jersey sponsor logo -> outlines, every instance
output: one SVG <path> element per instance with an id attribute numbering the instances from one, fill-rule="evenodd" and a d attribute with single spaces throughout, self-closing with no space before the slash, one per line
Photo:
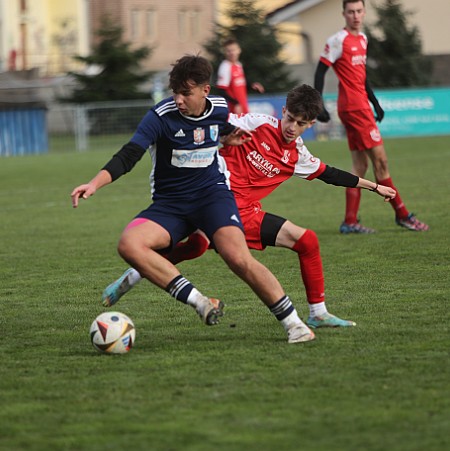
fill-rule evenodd
<path id="1" fill-rule="evenodd" d="M 217 146 L 195 150 L 173 149 L 172 153 L 171 164 L 176 167 L 181 168 L 202 168 L 210 166 L 213 162 L 217 151 Z"/>
<path id="2" fill-rule="evenodd" d="M 267 151 L 270 152 L 271 149 L 269 145 L 264 142 L 261 142 L 261 146 Z"/>
<path id="3" fill-rule="evenodd" d="M 284 163 L 288 163 L 290 158 L 290 152 L 288 150 L 284 149 L 284 154 L 282 158 L 281 159 L 282 162 Z"/>
<path id="4" fill-rule="evenodd" d="M 205 132 L 203 128 L 199 127 L 193 131 L 194 139 L 194 144 L 196 145 L 200 145 L 204 143 L 205 141 Z"/>
<path id="5" fill-rule="evenodd" d="M 378 129 L 379 128 L 375 128 L 370 131 L 370 135 L 373 141 L 377 142 L 381 140 L 381 135 Z"/>
<path id="6" fill-rule="evenodd" d="M 366 63 L 366 55 L 353 55 L 351 59 L 352 64 L 353 66 L 360 65 L 365 65 Z"/>
<path id="7" fill-rule="evenodd" d="M 213 141 L 217 141 L 219 133 L 219 129 L 217 124 L 215 125 L 211 125 L 210 128 L 210 137 Z"/>
<path id="8" fill-rule="evenodd" d="M 183 130 L 181 129 L 173 136 L 178 137 L 185 137 L 185 134 Z"/>
<path id="9" fill-rule="evenodd" d="M 256 151 L 251 151 L 246 157 L 249 162 L 257 169 L 265 175 L 270 178 L 271 178 L 281 173 L 280 169 L 267 160 L 260 154 Z"/>

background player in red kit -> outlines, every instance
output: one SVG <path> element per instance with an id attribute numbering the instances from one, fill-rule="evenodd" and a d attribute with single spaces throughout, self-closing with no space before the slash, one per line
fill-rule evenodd
<path id="1" fill-rule="evenodd" d="M 239 60 L 241 49 L 238 43 L 235 39 L 228 39 L 223 44 L 225 59 L 218 68 L 217 81 L 216 87 L 218 88 L 219 92 L 227 101 L 231 113 L 241 114 L 249 112 L 247 95 L 247 83 L 243 67 Z M 264 88 L 259 82 L 255 82 L 250 85 L 252 89 L 261 93 L 264 93 Z"/>
<path id="2" fill-rule="evenodd" d="M 344 28 L 330 37 L 320 58 L 315 74 L 315 88 L 322 94 L 325 74 L 331 65 L 339 80 L 339 87 L 337 108 L 339 116 L 346 130 L 348 142 L 352 158 L 352 173 L 361 177 L 365 177 L 368 167 L 368 160 L 371 160 L 375 177 L 378 183 L 391 187 L 397 191 L 396 197 L 390 201 L 395 211 L 396 223 L 401 226 L 414 231 L 426 231 L 429 227 L 408 211 L 392 181 L 388 167 L 387 157 L 382 138 L 376 123 L 369 101 L 374 107 L 377 121 L 381 122 L 384 116 L 384 112 L 368 83 L 366 73 L 367 38 L 365 34 L 361 32 L 365 15 L 365 4 L 363 0 L 343 0 L 343 15 L 346 24 Z M 346 188 L 346 209 L 345 218 L 340 228 L 340 233 L 374 233 L 373 229 L 362 226 L 358 221 L 358 213 L 361 196 L 360 188 Z M 330 121 L 330 116 L 325 107 L 323 111 L 318 117 L 319 121 L 326 122 Z"/>
<path id="3" fill-rule="evenodd" d="M 298 226 L 286 219 L 263 211 L 260 202 L 282 183 L 294 175 L 300 178 L 310 180 L 317 178 L 330 184 L 363 188 L 373 191 L 389 200 L 395 196 L 395 190 L 358 177 L 349 173 L 326 165 L 308 151 L 300 136 L 303 132 L 314 124 L 316 116 L 323 108 L 320 92 L 309 86 L 303 85 L 289 91 L 281 120 L 263 114 L 231 115 L 230 122 L 241 129 L 252 130 L 252 140 L 245 144 L 237 146 L 226 145 L 220 150 L 225 164 L 222 171 L 229 176 L 231 188 L 234 193 L 244 227 L 247 244 L 251 249 L 262 250 L 267 246 L 275 246 L 290 249 L 298 254 L 303 282 L 305 286 L 310 311 L 307 323 L 310 327 L 343 327 L 356 325 L 353 321 L 343 320 L 329 313 L 325 305 L 324 279 L 318 239 L 314 231 Z M 103 294 L 105 306 L 111 306 L 141 278 L 135 269 L 129 269 L 121 277 L 106 288 Z M 174 263 L 199 256 L 206 251 L 209 243 L 202 234 L 196 233 L 191 236 L 187 243 L 182 243 L 168 258 Z M 295 205 L 301 208 L 299 199 Z"/>

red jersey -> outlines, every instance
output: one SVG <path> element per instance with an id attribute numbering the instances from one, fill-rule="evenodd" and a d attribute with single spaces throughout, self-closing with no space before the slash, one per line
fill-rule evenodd
<path id="1" fill-rule="evenodd" d="M 356 36 L 343 29 L 333 35 L 327 40 L 325 48 L 320 57 L 320 61 L 328 66 L 332 66 L 339 80 L 338 111 L 347 111 L 369 109 L 371 108 L 369 102 L 365 86 L 366 80 L 367 39 L 365 34 L 361 32 Z"/>
<path id="2" fill-rule="evenodd" d="M 225 161 L 231 187 L 236 199 L 239 210 L 253 203 L 258 203 L 291 176 L 296 176 L 304 179 L 311 180 L 319 176 L 325 169 L 326 165 L 310 153 L 300 137 L 290 143 L 285 143 L 281 129 L 281 121 L 274 117 L 260 114 L 237 115 L 231 114 L 229 118 L 230 123 L 247 130 L 252 130 L 252 140 L 240 146 L 224 146 L 219 152 Z"/>
<path id="3" fill-rule="evenodd" d="M 224 60 L 220 65 L 218 71 L 217 87 L 226 91 L 229 96 L 237 100 L 242 108 L 242 113 L 248 113 L 247 89 L 245 76 L 242 65 L 238 62 L 234 64 L 227 60 Z M 230 103 L 229 108 L 230 112 L 234 113 L 234 105 Z"/>

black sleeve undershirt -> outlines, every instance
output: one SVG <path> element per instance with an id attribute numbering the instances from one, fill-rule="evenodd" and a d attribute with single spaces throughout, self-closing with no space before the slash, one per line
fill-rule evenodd
<path id="1" fill-rule="evenodd" d="M 320 176 L 316 177 L 325 183 L 330 184 L 337 186 L 350 187 L 356 187 L 359 181 L 359 177 L 352 174 L 346 171 L 341 170 L 327 165 L 325 170 Z"/>
<path id="2" fill-rule="evenodd" d="M 120 151 L 115 154 L 112 158 L 102 169 L 110 173 L 113 181 L 117 179 L 121 176 L 130 171 L 141 158 L 145 153 L 147 151 L 140 146 L 131 142 L 129 142 L 123 146 Z"/>
<path id="3" fill-rule="evenodd" d="M 216 88 L 217 92 L 217 94 L 223 97 L 230 103 L 234 105 L 237 105 L 239 102 L 233 97 L 228 94 L 225 90 L 220 88 Z"/>

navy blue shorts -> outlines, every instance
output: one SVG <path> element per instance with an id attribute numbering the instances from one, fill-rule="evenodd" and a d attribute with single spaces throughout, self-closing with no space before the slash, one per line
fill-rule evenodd
<path id="1" fill-rule="evenodd" d="M 239 213 L 233 194 L 225 185 L 218 185 L 207 190 L 207 195 L 197 198 L 188 202 L 177 200 L 158 200 L 152 203 L 147 209 L 140 212 L 135 218 L 145 218 L 156 222 L 169 232 L 173 245 L 184 239 L 197 229 L 201 229 L 208 237 L 212 242 L 212 237 L 217 230 L 222 227 L 231 225 L 236 226 L 243 230 L 242 222 Z"/>

